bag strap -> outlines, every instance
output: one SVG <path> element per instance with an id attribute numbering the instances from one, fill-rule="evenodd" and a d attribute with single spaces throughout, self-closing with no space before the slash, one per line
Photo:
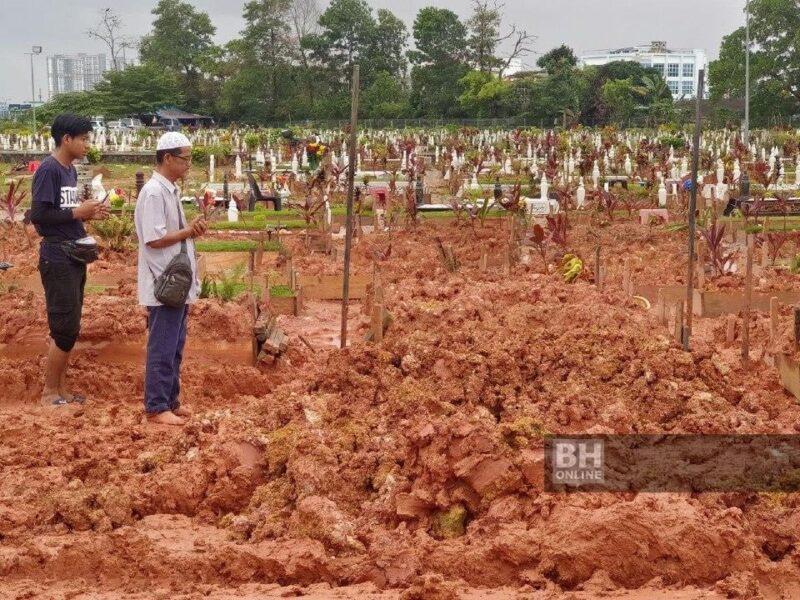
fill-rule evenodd
<path id="1" fill-rule="evenodd" d="M 179 198 L 177 201 L 177 205 L 179 225 L 180 229 L 183 229 L 184 227 L 180 202 Z M 180 253 L 188 255 L 187 244 L 185 239 L 181 241 L 181 248 Z M 148 268 L 154 280 L 158 279 L 157 278 L 148 264 Z"/>
<path id="2" fill-rule="evenodd" d="M 182 208 L 180 204 L 180 200 L 178 197 L 177 201 L 177 205 L 179 224 L 180 229 L 184 229 L 184 225 L 182 217 Z M 187 244 L 185 238 L 181 242 L 181 248 L 180 253 L 184 254 L 188 254 L 187 248 Z"/>

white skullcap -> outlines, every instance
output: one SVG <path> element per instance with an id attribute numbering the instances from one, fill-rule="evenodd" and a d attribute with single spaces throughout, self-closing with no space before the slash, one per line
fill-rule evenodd
<path id="1" fill-rule="evenodd" d="M 183 134 L 178 132 L 167 132 L 160 137 L 157 144 L 157 151 L 168 150 L 185 147 L 191 147 L 191 143 L 187 137 Z"/>

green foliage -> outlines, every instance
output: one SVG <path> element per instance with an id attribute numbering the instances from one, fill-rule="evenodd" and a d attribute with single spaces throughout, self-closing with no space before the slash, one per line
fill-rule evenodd
<path id="1" fill-rule="evenodd" d="M 89 147 L 86 157 L 90 164 L 97 164 L 101 162 L 102 158 L 102 153 L 100 149 L 95 146 Z"/>
<path id="2" fill-rule="evenodd" d="M 577 65 L 578 61 L 573 50 L 565 45 L 553 49 L 543 55 L 538 59 L 537 64 L 540 68 L 544 69 L 549 75 L 553 75 L 574 69 Z"/>
<path id="3" fill-rule="evenodd" d="M 416 49 L 407 53 L 413 65 L 411 75 L 412 85 L 411 104 L 418 114 L 428 116 L 458 116 L 461 112 L 457 101 L 461 91 L 460 81 L 469 70 L 467 63 L 467 30 L 456 14 L 450 10 L 431 7 L 425 7 L 419 11 L 413 25 L 413 33 Z"/>
<path id="4" fill-rule="evenodd" d="M 100 114 L 110 119 L 153 111 L 162 106 L 172 104 L 180 105 L 184 102 L 177 79 L 160 68 L 150 65 L 128 66 L 122 71 L 106 71 L 103 79 L 92 91 L 61 94 L 37 109 L 37 117 L 47 121 L 52 120 L 58 113 L 71 112 L 86 116 Z"/>
<path id="5" fill-rule="evenodd" d="M 229 302 L 246 290 L 244 279 L 245 266 L 241 264 L 233 268 L 218 275 L 210 284 L 209 297 L 213 297 L 225 302 Z"/>
<path id="6" fill-rule="evenodd" d="M 800 111 L 800 46 L 797 42 L 797 36 L 800 29 L 800 5 L 794 0 L 750 0 L 751 70 L 751 122 L 755 125 L 767 125 L 771 119 L 790 116 Z M 718 59 L 709 65 L 710 86 L 712 99 L 740 98 L 744 95 L 745 45 L 745 30 L 742 26 L 723 39 Z"/>
<path id="7" fill-rule="evenodd" d="M 603 101 L 609 109 L 613 119 L 618 122 L 629 122 L 636 108 L 636 96 L 637 94 L 632 81 L 628 79 L 612 80 L 606 81 L 602 88 L 601 95 Z"/>
<path id="8" fill-rule="evenodd" d="M 254 241 L 230 240 L 215 240 L 213 241 L 199 241 L 195 242 L 195 249 L 199 252 L 247 252 L 252 249 L 256 249 L 258 244 Z M 279 242 L 273 241 L 264 242 L 265 247 L 265 251 L 279 251 L 282 246 Z"/>
<path id="9" fill-rule="evenodd" d="M 790 271 L 794 274 L 800 274 L 800 254 L 796 254 L 790 261 Z"/>
<path id="10" fill-rule="evenodd" d="M 186 107 L 192 110 L 201 110 L 209 107 L 210 101 L 208 82 L 213 81 L 205 76 L 214 70 L 214 62 L 220 51 L 214 44 L 213 39 L 216 29 L 207 13 L 196 10 L 190 3 L 179 0 L 160 0 L 152 12 L 155 17 L 151 32 L 142 38 L 140 45 L 140 56 L 142 63 L 172 74 L 179 77 L 185 98 Z"/>
<path id="11" fill-rule="evenodd" d="M 486 72 L 476 71 L 471 71 L 458 81 L 465 91 L 459 96 L 459 104 L 470 113 L 480 117 L 495 117 L 500 115 L 511 90 L 510 84 L 496 76 Z"/>
<path id="12" fill-rule="evenodd" d="M 274 285 L 270 287 L 270 296 L 275 298 L 284 297 L 294 297 L 294 293 L 291 288 L 287 285 Z"/>
<path id="13" fill-rule="evenodd" d="M 124 214 L 120 215 L 112 215 L 103 220 L 91 221 L 91 229 L 104 241 L 108 243 L 110 249 L 114 251 L 122 251 L 129 247 L 132 243 L 135 230 L 133 219 Z"/>
<path id="14" fill-rule="evenodd" d="M 409 94 L 403 86 L 401 81 L 386 71 L 379 72 L 374 81 L 363 91 L 361 109 L 365 117 L 390 119 L 409 116 Z"/>

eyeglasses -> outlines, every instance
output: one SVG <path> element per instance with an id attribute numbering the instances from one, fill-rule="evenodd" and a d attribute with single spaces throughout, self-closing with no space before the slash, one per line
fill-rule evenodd
<path id="1" fill-rule="evenodd" d="M 178 154 L 180 155 L 172 155 L 176 158 L 179 158 L 186 162 L 187 164 L 191 164 L 192 162 L 192 156 L 190 155 L 182 155 Z"/>

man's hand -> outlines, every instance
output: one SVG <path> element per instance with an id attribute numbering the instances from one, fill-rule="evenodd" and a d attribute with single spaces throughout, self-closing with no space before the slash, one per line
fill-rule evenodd
<path id="1" fill-rule="evenodd" d="M 105 218 L 108 214 L 108 207 L 98 200 L 86 200 L 77 207 L 72 209 L 73 218 L 84 221 L 99 218 Z"/>
<path id="2" fill-rule="evenodd" d="M 208 226 L 203 216 L 198 216 L 193 219 L 189 225 L 189 228 L 191 231 L 190 237 L 199 237 L 205 234 L 207 230 Z"/>

